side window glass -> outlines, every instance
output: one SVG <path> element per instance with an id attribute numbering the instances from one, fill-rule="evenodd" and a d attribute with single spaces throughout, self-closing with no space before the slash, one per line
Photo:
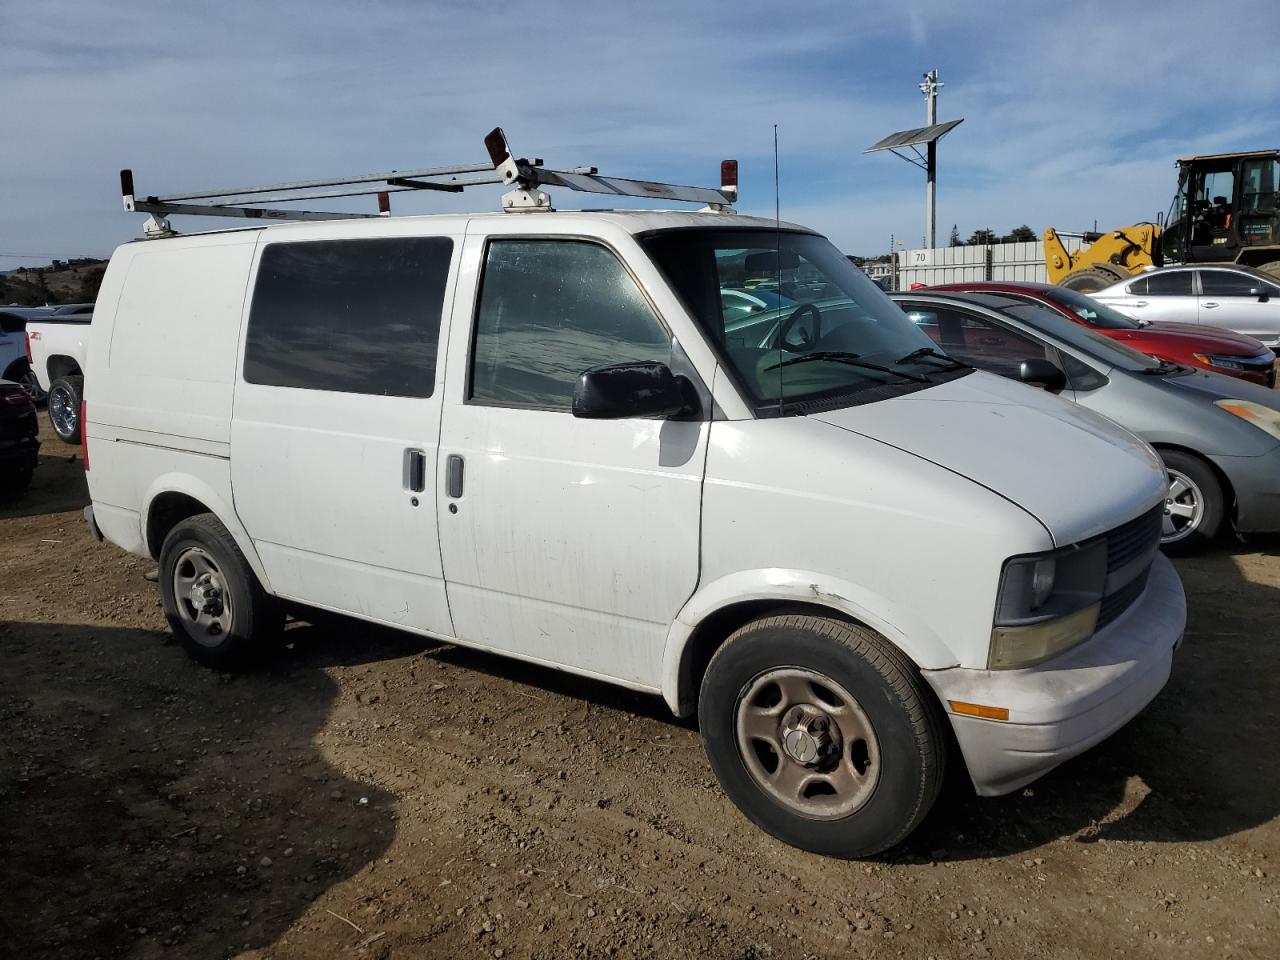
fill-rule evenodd
<path id="1" fill-rule="evenodd" d="M 1104 385 L 1109 381 L 1105 376 L 1086 363 L 1063 351 L 1059 351 L 1058 357 L 1069 382 L 1070 388 L 1078 392 L 1085 392 L 1093 390 Z"/>
<path id="2" fill-rule="evenodd" d="M 1206 270 L 1200 272 L 1202 295 L 1223 297 L 1229 296 L 1248 297 L 1251 289 L 1261 289 L 1266 285 L 1261 281 L 1243 274 L 1219 270 Z"/>
<path id="3" fill-rule="evenodd" d="M 1154 273 L 1147 278 L 1147 294 L 1155 296 L 1192 296 L 1192 277 L 1193 271 L 1186 270 L 1163 273 Z"/>
<path id="4" fill-rule="evenodd" d="M 946 353 L 977 368 L 1017 380 L 1022 360 L 1045 357 L 1045 348 L 1033 339 L 979 315 L 939 308 L 936 312 L 937 322 L 937 341 Z M 935 330 L 929 329 L 928 332 L 932 338 Z"/>
<path id="5" fill-rule="evenodd" d="M 571 409 L 574 386 L 581 373 L 595 366 L 636 361 L 670 362 L 671 340 L 636 284 L 614 254 L 599 244 L 580 241 L 538 240 L 496 240 L 489 244 L 479 298 L 472 366 L 471 399 L 488 403 Z"/>
<path id="6" fill-rule="evenodd" d="M 1148 281 L 1145 277 L 1128 285 L 1126 289 L 1129 294 L 1134 295 L 1146 295 L 1148 291 Z"/>
<path id="7" fill-rule="evenodd" d="M 441 317 L 453 243 L 444 237 L 415 237 L 270 244 L 262 252 L 253 297 L 245 346 L 244 379 L 253 384 L 364 394 L 423 398 L 431 396 L 434 388 Z"/>

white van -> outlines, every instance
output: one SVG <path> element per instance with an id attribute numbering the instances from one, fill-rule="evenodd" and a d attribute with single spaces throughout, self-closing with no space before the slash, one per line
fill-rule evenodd
<path id="1" fill-rule="evenodd" d="M 902 841 L 935 802 L 949 755 L 960 757 L 980 795 L 1008 793 L 1103 739 L 1140 711 L 1165 684 L 1186 617 L 1181 581 L 1157 548 L 1167 484 L 1159 459 L 1141 440 L 1076 405 L 951 361 L 825 239 L 802 227 L 719 212 L 624 211 L 381 218 L 284 225 L 132 242 L 114 252 L 101 290 L 89 352 L 84 433 L 93 529 L 127 551 L 158 559 L 164 608 L 175 632 L 198 660 L 220 668 L 252 661 L 282 629 L 284 608 L 328 610 L 662 695 L 676 715 L 697 714 L 711 764 L 729 797 L 759 826 L 790 844 L 831 855 L 866 856 Z"/>

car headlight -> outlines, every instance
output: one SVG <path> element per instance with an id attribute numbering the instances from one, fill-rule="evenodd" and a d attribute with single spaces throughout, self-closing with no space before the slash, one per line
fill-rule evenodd
<path id="1" fill-rule="evenodd" d="M 1274 437 L 1280 440 L 1280 411 L 1251 401 L 1231 399 L 1222 399 L 1215 401 L 1215 405 L 1221 409 L 1245 420 Z"/>
<path id="2" fill-rule="evenodd" d="M 1092 636 L 1095 630 L 1106 577 L 1107 550 L 1105 538 L 1044 553 L 1011 558 L 1005 563 L 996 605 L 988 667 L 993 670 L 1027 667 L 1046 660 Z"/>
<path id="3" fill-rule="evenodd" d="M 1242 362 L 1237 358 L 1208 354 L 1194 353 L 1195 359 L 1205 365 L 1226 369 L 1241 371 L 1248 369 L 1247 365 Z"/>

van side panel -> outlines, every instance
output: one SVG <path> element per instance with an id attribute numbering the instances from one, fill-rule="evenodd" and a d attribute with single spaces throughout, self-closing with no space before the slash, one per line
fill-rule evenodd
<path id="1" fill-rule="evenodd" d="M 106 376 L 98 377 L 91 396 L 92 419 L 101 424 L 135 429 L 159 435 L 162 445 L 185 449 L 184 438 L 229 444 L 233 385 L 244 297 L 257 236 L 256 231 L 227 235 L 180 238 L 133 246 L 119 299 L 106 331 Z"/>

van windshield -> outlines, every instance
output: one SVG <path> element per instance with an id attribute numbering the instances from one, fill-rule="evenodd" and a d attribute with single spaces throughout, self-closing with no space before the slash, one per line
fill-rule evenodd
<path id="1" fill-rule="evenodd" d="M 638 238 L 718 351 L 737 382 L 753 400 L 759 413 L 793 413 L 873 401 L 916 390 L 970 372 L 970 368 L 941 354 L 936 345 L 882 291 L 827 240 L 814 234 L 759 228 L 713 229 L 695 227 L 651 232 Z"/>

